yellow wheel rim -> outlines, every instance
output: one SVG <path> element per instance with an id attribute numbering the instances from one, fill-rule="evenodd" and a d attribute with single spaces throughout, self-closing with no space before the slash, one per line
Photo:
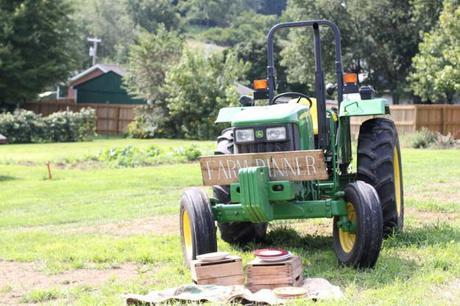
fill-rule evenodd
<path id="1" fill-rule="evenodd" d="M 193 254 L 192 231 L 190 218 L 188 212 L 185 210 L 183 211 L 182 220 L 183 236 L 187 259 L 192 259 Z"/>
<path id="2" fill-rule="evenodd" d="M 398 217 L 401 215 L 401 200 L 402 202 L 401 195 L 401 179 L 400 162 L 397 147 L 395 147 L 394 152 L 394 157 L 393 161 L 394 167 L 394 185 L 396 206 Z"/>
<path id="3" fill-rule="evenodd" d="M 339 239 L 342 250 L 346 253 L 350 253 L 352 250 L 356 240 L 356 234 L 354 233 L 343 231 L 343 230 L 339 228 Z M 347 212 L 349 220 L 353 222 L 354 224 L 356 221 L 356 215 L 355 210 L 353 206 L 349 201 L 347 204 Z"/>

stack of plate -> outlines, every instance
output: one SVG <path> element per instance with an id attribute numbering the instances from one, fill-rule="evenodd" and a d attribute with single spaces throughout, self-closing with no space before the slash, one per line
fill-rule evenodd
<path id="1" fill-rule="evenodd" d="M 229 255 L 229 253 L 225 252 L 211 252 L 213 253 L 208 253 L 200 255 L 197 255 L 197 259 L 204 262 L 213 262 L 222 260 L 226 259 Z"/>
<path id="2" fill-rule="evenodd" d="M 301 287 L 281 287 L 279 288 L 275 288 L 273 291 L 278 298 L 287 299 L 291 299 L 304 297 L 306 295 L 307 291 L 305 288 Z"/>
<path id="3" fill-rule="evenodd" d="M 259 249 L 254 252 L 255 256 L 262 261 L 271 262 L 283 261 L 289 259 L 292 255 L 291 253 L 285 250 L 276 248 L 268 248 L 264 249 Z"/>

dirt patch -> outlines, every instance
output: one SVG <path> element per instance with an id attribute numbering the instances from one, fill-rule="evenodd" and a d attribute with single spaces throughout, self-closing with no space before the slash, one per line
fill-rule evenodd
<path id="1" fill-rule="evenodd" d="M 448 223 L 453 222 L 459 218 L 458 213 L 451 213 L 432 211 L 422 211 L 414 208 L 410 208 L 406 207 L 404 213 L 406 217 L 411 217 L 415 219 L 419 223 L 423 224 L 442 223 Z"/>
<path id="2" fill-rule="evenodd" d="M 120 281 L 126 281 L 138 275 L 138 266 L 133 264 L 124 264 L 112 269 L 83 269 L 68 271 L 58 274 L 50 275 L 43 272 L 43 265 L 38 263 L 24 263 L 4 261 L 0 261 L 0 304 L 19 304 L 23 295 L 33 290 L 54 288 L 65 289 L 70 289 L 77 286 L 97 287 L 106 282 L 113 279 Z"/>
<path id="3" fill-rule="evenodd" d="M 405 191 L 404 195 L 406 199 L 407 198 L 411 198 L 421 202 L 430 201 L 434 201 L 438 203 L 451 203 L 455 201 L 460 198 L 460 181 L 447 181 L 445 182 L 433 182 L 428 185 L 413 191 Z"/>
<path id="4" fill-rule="evenodd" d="M 162 235 L 175 234 L 179 234 L 179 219 L 177 215 L 165 215 L 149 218 L 138 219 L 114 223 L 102 224 L 97 224 L 89 226 L 77 227 L 65 231 L 68 232 L 73 232 L 81 234 L 93 233 L 102 234 L 107 234 L 119 236 L 126 236 L 142 234 Z"/>
<path id="5" fill-rule="evenodd" d="M 460 278 L 456 278 L 449 282 L 443 286 L 437 287 L 433 290 L 434 296 L 437 296 L 439 300 L 440 304 L 449 305 L 458 305 L 458 303 L 460 299 Z"/>
<path id="6" fill-rule="evenodd" d="M 300 220 L 284 221 L 273 224 L 273 228 L 280 226 L 285 226 L 289 228 L 292 228 L 298 232 L 304 235 L 321 236 L 332 236 L 332 219 L 319 219 L 313 220 L 309 220 Z"/>
<path id="7" fill-rule="evenodd" d="M 154 217 L 109 223 L 99 223 L 88 225 L 51 225 L 28 227 L 24 227 L 16 230 L 29 231 L 33 230 L 42 231 L 46 231 L 55 233 L 76 234 L 104 234 L 118 236 L 126 236 L 143 234 L 160 235 L 174 235 L 179 233 L 179 217 L 176 215 L 163 215 Z"/>

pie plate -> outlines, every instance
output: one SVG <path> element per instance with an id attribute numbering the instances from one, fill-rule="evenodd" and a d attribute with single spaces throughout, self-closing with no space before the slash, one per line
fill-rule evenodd
<path id="1" fill-rule="evenodd" d="M 269 262 L 274 262 L 283 261 L 289 259 L 292 255 L 289 251 L 287 254 L 279 256 L 263 257 L 256 256 L 262 261 Z"/>
<path id="2" fill-rule="evenodd" d="M 260 257 L 258 258 L 275 257 L 282 256 L 288 254 L 289 252 L 285 250 L 276 248 L 267 248 L 263 249 L 259 249 L 254 252 L 255 256 Z"/>
<path id="3" fill-rule="evenodd" d="M 210 262 L 226 259 L 224 258 L 228 257 L 229 253 L 225 252 L 211 252 L 213 253 L 209 253 L 198 255 L 197 254 L 197 259 L 201 261 Z"/>
<path id="4" fill-rule="evenodd" d="M 280 288 L 275 288 L 273 291 L 277 297 L 282 298 L 295 298 L 304 296 L 307 292 L 306 288 L 300 287 L 278 287 Z"/>

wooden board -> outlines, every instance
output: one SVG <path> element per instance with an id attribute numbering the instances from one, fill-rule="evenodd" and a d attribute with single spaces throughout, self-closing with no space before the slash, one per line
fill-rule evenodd
<path id="1" fill-rule="evenodd" d="M 293 286 L 300 286 L 303 282 L 303 275 L 302 277 L 303 270 L 300 258 L 298 256 L 294 256 L 285 262 L 264 262 L 256 259 L 247 264 L 247 285 L 250 290 L 254 292 L 263 289 L 272 289 L 280 287 Z"/>
<path id="2" fill-rule="evenodd" d="M 324 156 L 321 150 L 309 150 L 307 151 L 295 151 L 241 154 L 208 156 L 200 158 L 200 163 L 204 185 L 226 185 L 238 181 L 238 175 L 239 169 L 249 167 L 260 166 L 264 166 L 268 167 L 270 180 L 308 181 L 309 180 L 323 180 L 328 178 L 324 160 Z"/>
<path id="3" fill-rule="evenodd" d="M 214 262 L 207 262 L 196 260 L 191 263 L 191 271 L 193 282 L 197 284 L 231 285 L 240 285 L 244 284 L 244 278 L 241 258 L 238 256 L 231 256 L 228 258 Z"/>
<path id="4" fill-rule="evenodd" d="M 197 281 L 194 280 L 193 282 L 198 285 L 219 285 L 224 286 L 239 285 L 243 285 L 244 283 L 244 277 L 241 273 L 241 275 L 236 275 L 224 277 L 220 277 L 204 279 L 201 279 Z"/>

